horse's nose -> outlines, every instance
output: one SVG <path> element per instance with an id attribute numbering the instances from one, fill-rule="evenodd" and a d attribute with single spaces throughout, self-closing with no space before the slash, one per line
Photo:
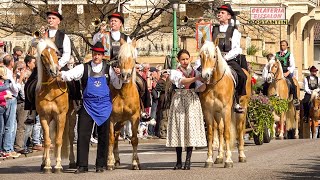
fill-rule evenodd
<path id="1" fill-rule="evenodd" d="M 127 78 L 130 78 L 131 77 L 131 73 L 128 73 L 127 76 Z"/>
<path id="2" fill-rule="evenodd" d="M 126 75 L 125 73 L 121 73 L 121 77 L 124 79 Z"/>
<path id="3" fill-rule="evenodd" d="M 210 75 L 208 74 L 207 73 L 205 78 L 208 79 L 210 78 Z"/>

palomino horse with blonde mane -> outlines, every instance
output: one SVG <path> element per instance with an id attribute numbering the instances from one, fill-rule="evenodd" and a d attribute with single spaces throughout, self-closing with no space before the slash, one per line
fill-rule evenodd
<path id="1" fill-rule="evenodd" d="M 215 161 L 216 165 L 223 163 L 224 155 L 224 141 L 226 145 L 226 158 L 224 167 L 228 168 L 233 166 L 233 162 L 231 158 L 231 149 L 234 145 L 237 136 L 238 142 L 239 162 L 246 162 L 246 157 L 244 153 L 244 139 L 246 114 L 247 108 L 251 94 L 251 78 L 247 78 L 246 87 L 246 91 L 247 95 L 240 97 L 240 103 L 246 112 L 242 113 L 237 113 L 233 112 L 233 105 L 235 90 L 234 80 L 229 66 L 222 56 L 219 48 L 212 42 L 205 42 L 200 51 L 200 55 L 202 68 L 202 78 L 207 81 L 207 86 L 205 91 L 200 94 L 200 99 L 204 116 L 206 121 L 207 128 L 208 148 L 208 152 L 205 167 L 212 167 L 213 163 L 213 142 L 215 131 L 218 130 L 219 140 L 219 144 L 218 155 Z M 244 70 L 245 74 L 249 77 L 248 72 Z"/>
<path id="2" fill-rule="evenodd" d="M 132 44 L 123 43 L 122 39 L 118 59 L 118 66 L 120 69 L 120 79 L 123 83 L 121 89 L 116 89 L 110 84 L 110 89 L 112 97 L 113 107 L 110 119 L 109 146 L 107 169 L 113 170 L 115 166 L 119 166 L 120 162 L 118 144 L 118 138 L 120 134 L 121 129 L 127 120 L 130 120 L 132 125 L 132 136 L 131 143 L 133 148 L 132 163 L 132 170 L 140 170 L 140 164 L 137 152 L 138 141 L 137 134 L 139 124 L 141 107 L 140 109 L 140 99 L 135 80 L 136 79 L 135 62 L 136 53 L 135 48 Z"/>
<path id="3" fill-rule="evenodd" d="M 270 85 L 268 89 L 268 96 L 277 96 L 281 98 L 282 99 L 289 99 L 289 86 L 285 77 L 284 78 L 283 70 L 281 64 L 279 60 L 271 60 L 268 62 L 269 68 L 268 77 L 269 77 L 267 81 L 271 84 Z M 279 139 L 283 139 L 284 137 L 284 123 L 286 126 L 286 130 L 289 130 L 295 128 L 295 138 L 299 138 L 299 129 L 298 131 L 299 126 L 300 110 L 299 110 L 294 106 L 293 101 L 291 96 L 289 103 L 289 109 L 287 112 L 283 112 L 280 116 L 280 126 Z M 300 89 L 298 82 L 295 78 L 293 78 L 294 84 L 297 88 L 297 97 L 300 97 L 300 93 L 299 89 Z"/>
<path id="4" fill-rule="evenodd" d="M 40 122 L 43 130 L 44 142 L 44 148 L 43 159 L 42 163 L 41 168 L 45 173 L 51 173 L 50 148 L 51 142 L 49 129 L 49 125 L 52 120 L 56 122 L 56 126 L 55 131 L 56 135 L 55 140 L 55 147 L 56 165 L 54 168 L 54 172 L 58 173 L 62 171 L 61 160 L 61 156 L 67 156 L 67 152 L 62 151 L 62 144 L 67 143 L 68 139 L 68 135 L 64 131 L 66 123 L 66 115 L 68 111 L 68 99 L 67 84 L 61 80 L 58 76 L 58 58 L 57 54 L 58 50 L 53 42 L 49 39 L 43 39 L 39 41 L 37 48 L 38 52 L 37 66 L 38 70 L 38 79 L 36 91 L 36 109 L 38 113 L 40 118 Z"/>
<path id="5" fill-rule="evenodd" d="M 311 121 L 310 120 L 311 126 L 312 137 L 313 139 L 317 138 L 316 130 L 316 126 L 317 122 L 320 118 L 320 93 L 319 95 L 320 90 L 318 89 L 312 92 L 310 101 L 311 103 L 310 109 L 309 113 Z"/>

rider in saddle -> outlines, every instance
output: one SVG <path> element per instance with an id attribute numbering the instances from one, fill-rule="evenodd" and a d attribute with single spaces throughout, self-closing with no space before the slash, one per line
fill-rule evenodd
<path id="1" fill-rule="evenodd" d="M 70 59 L 71 55 L 71 45 L 70 38 L 61 30 L 59 30 L 59 25 L 62 20 L 63 20 L 63 16 L 59 12 L 55 11 L 50 11 L 45 14 L 47 14 L 48 30 L 43 27 L 42 28 L 43 32 L 41 32 L 41 37 L 44 37 L 52 39 L 57 47 L 59 51 L 60 55 L 58 65 L 59 63 L 58 68 L 59 70 L 67 64 Z M 35 119 L 36 114 L 35 107 L 35 99 L 30 99 L 26 98 L 25 103 L 25 110 L 30 110 L 30 112 L 27 118 L 27 121 L 34 121 Z M 25 89 L 26 94 L 31 91 L 35 91 L 35 89 L 30 89 L 28 88 L 28 84 L 29 84 L 36 79 L 37 79 L 37 70 L 35 67 L 34 69 L 28 80 L 26 84 Z"/>
<path id="2" fill-rule="evenodd" d="M 273 59 L 274 61 L 275 57 L 274 54 L 271 53 L 266 56 L 268 62 L 266 63 L 263 69 L 262 73 L 262 77 L 264 81 L 263 86 L 262 84 L 263 88 L 263 92 L 262 90 L 263 95 L 267 96 L 268 94 L 269 82 L 268 84 L 269 72 L 269 63 L 268 63 L 269 61 Z"/>
<path id="3" fill-rule="evenodd" d="M 280 40 L 280 51 L 276 53 L 276 60 L 277 58 L 280 62 L 283 70 L 283 74 L 286 79 L 290 81 L 291 84 L 289 88 L 290 88 L 290 94 L 293 94 L 293 102 L 295 106 L 299 106 L 299 100 L 297 96 L 297 88 L 293 80 L 293 75 L 295 67 L 295 60 L 293 54 L 289 51 L 287 50 L 288 46 L 288 42 L 286 40 L 282 40 L 281 42 Z"/>
<path id="4" fill-rule="evenodd" d="M 314 90 L 319 88 L 319 81 L 317 75 L 318 69 L 314 66 L 313 66 L 309 69 L 310 71 L 310 75 L 306 76 L 304 80 L 304 87 L 305 95 L 303 100 L 301 101 L 303 102 L 304 114 L 303 120 L 306 122 L 308 122 L 310 107 L 310 103 L 311 95 Z"/>
<path id="5" fill-rule="evenodd" d="M 111 29 L 110 33 L 105 31 L 105 26 L 103 25 L 100 26 L 100 31 L 94 35 L 93 42 L 101 42 L 105 48 L 105 56 L 104 58 L 111 61 L 112 62 L 112 66 L 114 70 L 117 75 L 120 75 L 120 68 L 118 68 L 118 62 L 117 64 L 119 49 L 120 51 L 120 40 L 122 39 L 126 41 L 127 43 L 131 43 L 132 41 L 129 36 L 121 32 L 120 33 L 121 28 L 124 23 L 124 19 L 121 15 L 120 13 L 114 13 L 108 16 L 109 24 Z M 147 113 L 143 112 L 142 111 L 142 116 L 144 120 L 150 120 L 151 118 Z M 138 87 L 140 96 L 142 94 L 143 94 L 149 93 L 147 89 L 144 90 L 140 87 Z M 144 81 L 143 78 L 139 78 L 142 77 L 137 73 L 137 77 Z M 145 105 L 149 103 L 142 100 L 142 103 Z M 146 99 L 145 95 L 140 99 Z M 142 93 L 141 94 L 141 90 L 146 92 Z M 139 86 L 139 83 L 136 84 Z M 143 83 L 146 84 L 146 82 Z"/>
<path id="6" fill-rule="evenodd" d="M 237 29 L 235 22 L 235 14 L 228 3 L 219 7 L 218 19 L 220 23 L 219 25 L 213 27 L 213 40 L 214 42 L 218 41 L 218 46 L 222 53 L 223 57 L 227 62 L 230 67 L 237 73 L 238 77 L 238 83 L 236 88 L 235 97 L 235 112 L 239 113 L 243 113 L 244 109 L 240 105 L 240 96 L 246 95 L 246 82 L 247 78 L 241 67 L 237 62 L 237 59 L 243 50 L 240 47 L 241 33 Z"/>

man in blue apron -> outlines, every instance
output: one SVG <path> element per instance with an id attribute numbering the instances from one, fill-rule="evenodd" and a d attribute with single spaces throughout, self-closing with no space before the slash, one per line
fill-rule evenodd
<path id="1" fill-rule="evenodd" d="M 83 92 L 83 106 L 79 111 L 78 129 L 77 154 L 77 169 L 75 174 L 88 172 L 88 162 L 89 146 L 92 128 L 94 121 L 98 126 L 97 130 L 98 132 L 98 144 L 96 162 L 96 172 L 103 172 L 106 164 L 107 148 L 108 143 L 109 125 L 108 119 L 112 111 L 112 102 L 108 84 L 109 80 L 109 65 L 104 61 L 102 61 L 105 51 L 101 42 L 97 42 L 92 49 L 92 55 L 93 59 L 85 64 L 81 64 L 68 71 L 61 71 L 60 77 L 65 81 L 81 80 Z M 115 82 L 110 82 L 114 84 Z"/>

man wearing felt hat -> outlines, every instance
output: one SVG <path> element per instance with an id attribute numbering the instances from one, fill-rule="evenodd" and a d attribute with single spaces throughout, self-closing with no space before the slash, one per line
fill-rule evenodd
<path id="1" fill-rule="evenodd" d="M 63 19 L 62 14 L 57 11 L 50 11 L 45 14 L 47 15 L 48 29 L 45 29 L 43 26 L 41 29 L 41 37 L 48 38 L 50 38 L 55 44 L 56 45 L 59 52 L 59 56 L 58 67 L 59 70 L 67 64 L 70 59 L 71 55 L 71 45 L 70 38 L 61 30 L 59 30 L 59 25 L 60 23 Z M 35 99 L 30 99 L 26 98 L 25 103 L 25 110 L 30 110 L 30 112 L 27 118 L 29 122 L 30 121 L 35 120 L 36 115 L 35 106 Z M 25 88 L 26 86 L 25 92 L 27 93 L 31 91 L 35 93 L 35 89 L 28 89 L 30 83 L 37 79 L 37 70 L 35 67 L 27 82 Z"/>
<path id="2" fill-rule="evenodd" d="M 121 15 L 120 13 L 112 13 L 112 14 L 108 16 L 109 24 L 111 30 L 103 36 L 100 32 L 100 35 L 95 35 L 93 39 L 93 43 L 100 41 L 101 43 L 102 41 L 106 51 L 105 55 L 107 59 L 116 60 L 117 60 L 118 53 L 120 48 L 120 39 L 122 39 L 128 43 L 131 43 L 131 40 L 129 36 L 121 32 L 120 31 L 124 23 L 124 19 Z"/>
<path id="3" fill-rule="evenodd" d="M 101 42 L 97 42 L 92 48 L 92 60 L 84 64 L 77 65 L 73 69 L 66 71 L 61 71 L 59 74 L 64 81 L 80 80 L 83 91 L 83 105 L 79 111 L 78 131 L 77 152 L 77 169 L 75 173 L 81 173 L 88 172 L 88 162 L 89 146 L 92 128 L 94 121 L 98 126 L 97 130 L 98 132 L 98 144 L 96 162 L 96 172 L 103 172 L 106 164 L 107 149 L 109 128 L 109 124 L 108 120 L 112 110 L 112 104 L 109 86 L 109 81 L 115 87 L 119 87 L 119 81 L 115 81 L 109 74 L 110 67 L 107 62 L 102 60 L 104 55 L 105 49 Z"/>
<path id="4" fill-rule="evenodd" d="M 303 101 L 302 99 L 304 110 L 304 121 L 308 122 L 309 113 L 310 107 L 310 103 L 311 95 L 313 91 L 319 88 L 319 81 L 317 75 L 318 69 L 314 66 L 313 66 L 309 69 L 310 71 L 310 75 L 306 76 L 304 79 L 304 87 L 305 95 Z"/>
<path id="5" fill-rule="evenodd" d="M 240 105 L 239 100 L 241 96 L 246 95 L 246 90 L 245 86 L 247 78 L 240 65 L 236 61 L 238 56 L 242 53 L 242 49 L 240 47 L 241 34 L 236 27 L 235 18 L 234 19 L 235 14 L 230 5 L 231 4 L 225 4 L 218 8 L 219 11 L 217 17 L 219 21 L 219 25 L 213 27 L 213 34 L 212 34 L 214 42 L 218 42 L 218 46 L 222 52 L 223 58 L 227 61 L 228 65 L 232 67 L 236 72 L 238 76 L 238 83 L 236 88 L 235 97 L 235 105 L 234 107 L 236 112 L 241 113 L 245 112 Z"/>

